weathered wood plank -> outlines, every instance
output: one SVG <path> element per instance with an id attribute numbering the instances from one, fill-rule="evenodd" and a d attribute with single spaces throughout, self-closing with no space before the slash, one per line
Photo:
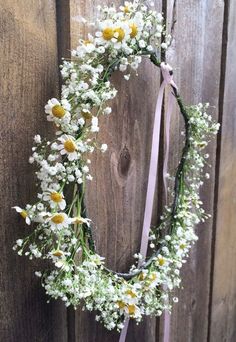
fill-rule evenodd
<path id="1" fill-rule="evenodd" d="M 223 1 L 185 1 L 166 0 L 167 8 L 168 29 L 172 29 L 172 43 L 167 55 L 167 60 L 174 68 L 175 80 L 186 103 L 210 102 L 211 106 L 216 106 L 211 110 L 216 120 L 218 116 L 218 101 L 220 82 L 221 44 L 224 5 Z M 190 258 L 182 270 L 183 288 L 178 291 L 179 303 L 174 305 L 171 321 L 170 341 L 181 342 L 207 341 L 208 327 L 208 311 L 210 287 L 211 256 L 212 240 L 212 220 L 208 220 L 205 224 L 198 227 L 197 232 L 199 240 L 190 253 Z M 211 180 L 206 182 L 201 194 L 207 213 L 213 213 L 215 157 L 216 143 L 212 142 L 207 151 L 211 156 L 209 160 L 213 167 L 205 171 L 211 174 Z M 182 144 L 179 134 L 183 126 L 176 115 L 172 125 L 172 138 L 170 164 L 171 170 L 176 164 Z M 161 337 L 164 329 L 161 326 Z"/>
<path id="2" fill-rule="evenodd" d="M 71 43 L 70 36 L 71 32 L 70 31 L 70 5 L 69 1 L 65 0 L 58 0 L 60 1 L 56 1 L 56 11 L 57 33 L 57 38 L 58 60 L 58 64 L 60 65 L 62 61 L 62 57 L 65 58 L 70 58 Z"/>
<path id="3" fill-rule="evenodd" d="M 11 342 L 26 342 L 67 341 L 66 322 L 66 311 L 61 303 L 46 304 L 46 297 L 38 279 L 34 276 L 34 272 L 39 268 L 38 262 L 31 263 L 28 259 L 18 257 L 12 250 L 13 243 L 18 238 L 27 234 L 29 228 L 25 228 L 23 221 L 12 211 L 11 207 L 16 204 L 23 205 L 34 200 L 36 191 L 32 167 L 27 161 L 31 151 L 33 135 L 40 131 L 43 135 L 49 133 L 48 126 L 44 113 L 44 104 L 48 98 L 56 95 L 58 90 L 57 45 L 56 32 L 55 1 L 26 1 L 0 0 L 0 34 L 1 48 L 0 55 L 1 65 L 0 74 L 1 82 L 0 93 L 1 105 L 0 109 L 1 125 L 0 134 L 1 140 L 0 151 L 0 177 L 1 217 L 0 242 L 1 246 L 0 275 L 0 314 L 1 318 L 0 329 L 0 340 Z"/>
<path id="4" fill-rule="evenodd" d="M 236 251 L 235 246 L 236 236 L 236 232 L 235 228 L 236 224 L 235 208 L 236 200 L 236 106 L 235 90 L 236 86 L 236 71 L 235 67 L 236 53 L 235 47 L 236 43 L 235 26 L 236 28 L 236 2 L 230 1 L 226 10 L 225 21 L 225 25 L 228 25 L 228 33 L 224 37 L 227 46 L 226 55 L 226 67 L 224 93 L 220 94 L 223 98 L 223 115 L 222 122 L 220 148 L 218 195 L 216 210 L 216 238 L 215 255 L 213 273 L 213 287 L 210 326 L 210 342 L 231 342 L 236 341 L 236 328 L 235 324 L 236 320 L 236 267 Z"/>
<path id="5" fill-rule="evenodd" d="M 105 256 L 109 266 L 118 270 L 127 270 L 132 261 L 132 255 L 139 250 L 146 189 L 152 129 L 155 103 L 159 85 L 159 72 L 146 60 L 139 71 L 139 78 L 133 75 L 128 84 L 118 72 L 111 78 L 119 92 L 117 98 L 113 103 L 113 114 L 108 118 L 103 118 L 99 135 L 99 140 L 108 144 L 109 150 L 107 154 L 102 156 L 98 153 L 92 160 L 92 167 L 94 179 L 92 183 L 88 185 L 88 191 L 87 202 L 89 214 L 96 224 L 96 242 L 99 253 Z M 77 341 L 85 342 L 118 341 L 119 334 L 112 332 L 108 332 L 99 324 L 94 321 L 94 315 L 80 311 L 77 315 L 78 322 L 76 327 Z M 77 46 L 79 37 L 84 37 L 89 30 L 79 21 L 79 16 L 85 17 L 89 21 L 93 21 L 96 14 L 96 5 L 110 4 L 110 1 L 85 1 L 71 0 L 71 31 L 72 47 Z M 156 319 L 147 319 L 137 328 L 131 321 L 127 341 L 139 341 L 154 342 L 156 338 Z M 160 9 L 161 2 L 156 0 L 156 7 Z M 112 1 L 118 5 L 123 1 Z"/>

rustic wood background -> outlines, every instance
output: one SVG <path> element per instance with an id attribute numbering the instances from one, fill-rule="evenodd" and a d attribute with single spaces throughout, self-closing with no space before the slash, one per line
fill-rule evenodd
<path id="1" fill-rule="evenodd" d="M 52 134 L 45 118 L 43 107 L 48 98 L 58 95 L 60 84 L 58 65 L 62 56 L 69 56 L 69 50 L 77 45 L 78 39 L 86 34 L 86 29 L 78 19 L 80 15 L 92 19 L 96 13 L 96 5 L 112 3 L 107 0 L 30 0 L 0 0 L 0 80 L 0 116 L 1 120 L 0 169 L 1 222 L 0 241 L 0 342 L 101 342 L 118 341 L 119 335 L 115 332 L 108 332 L 99 324 L 94 321 L 94 315 L 80 311 L 66 310 L 61 302 L 46 303 L 46 297 L 34 272 L 40 265 L 17 256 L 12 250 L 13 241 L 27 233 L 27 229 L 10 208 L 17 204 L 23 205 L 33 200 L 36 192 L 32 168 L 27 162 L 31 149 L 33 135 L 37 133 L 48 136 Z M 179 303 L 175 305 L 171 318 L 170 342 L 236 342 L 236 247 L 235 213 L 236 197 L 236 66 L 236 2 L 232 0 L 155 0 L 155 7 L 165 14 L 167 26 L 173 37 L 166 59 L 174 67 L 175 78 L 186 103 L 211 102 L 213 115 L 221 124 L 221 131 L 217 139 L 211 143 L 209 150 L 212 167 L 207 170 L 212 176 L 201 193 L 206 209 L 213 217 L 197 229 L 199 240 L 192 252 L 190 259 L 182 271 L 184 289 L 178 291 Z M 87 199 L 90 215 L 97 224 L 96 237 L 98 249 L 107 259 L 109 266 L 121 270 L 127 270 L 133 254 L 139 249 L 149 160 L 154 107 L 160 81 L 159 72 L 146 60 L 139 71 L 139 78 L 133 77 L 128 84 L 118 73 L 113 76 L 113 81 L 120 92 L 113 104 L 114 112 L 110 118 L 102 120 L 101 139 L 109 145 L 109 152 L 104 156 L 97 155 L 93 159 L 94 180 L 89 188 Z M 131 323 L 129 328 L 127 342 L 162 342 L 164 319 L 147 318 L 138 326 Z M 171 129 L 171 169 L 175 168 L 182 145 L 180 136 L 181 124 L 177 113 L 175 113 Z M 157 221 L 162 208 L 161 184 L 159 184 L 157 199 L 153 216 L 153 222 Z M 117 6 L 122 2 L 115 0 Z"/>

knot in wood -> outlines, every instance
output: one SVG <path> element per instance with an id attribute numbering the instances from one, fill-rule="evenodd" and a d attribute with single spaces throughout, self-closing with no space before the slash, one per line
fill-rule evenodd
<path id="1" fill-rule="evenodd" d="M 120 176 L 123 177 L 127 177 L 130 168 L 131 162 L 131 156 L 129 150 L 126 145 L 125 145 L 122 150 L 121 150 L 119 159 L 118 164 L 118 171 Z"/>

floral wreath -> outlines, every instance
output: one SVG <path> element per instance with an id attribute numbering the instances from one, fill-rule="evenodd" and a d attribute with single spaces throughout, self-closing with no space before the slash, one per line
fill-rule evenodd
<path id="1" fill-rule="evenodd" d="M 129 80 L 131 70 L 136 71 L 143 58 L 149 58 L 155 66 L 161 67 L 161 49 L 167 49 L 171 39 L 164 31 L 163 16 L 139 1 L 127 2 L 117 10 L 114 6 L 99 8 L 100 14 L 96 25 L 97 29 L 94 36 L 88 34 L 88 40 L 81 40 L 77 49 L 72 51 L 72 59 L 62 61 L 61 74 L 64 81 L 60 100 L 53 98 L 49 100 L 45 107 L 48 121 L 54 122 L 57 128 L 55 140 L 47 141 L 38 135 L 34 136 L 34 145 L 29 162 L 38 164 L 37 178 L 40 188 L 35 205 L 27 204 L 25 208 L 14 207 L 29 225 L 33 223 L 34 227 L 28 236 L 23 239 L 18 239 L 13 249 L 17 250 L 19 255 L 50 260 L 55 265 L 54 269 L 35 273 L 41 280 L 47 294 L 54 299 L 61 298 L 67 306 L 77 307 L 81 301 L 86 309 L 96 311 L 96 320 L 101 321 L 107 329 L 122 329 L 127 316 L 139 322 L 144 315 L 160 316 L 164 309 L 171 310 L 171 302 L 178 299 L 172 295 L 173 289 L 180 286 L 180 269 L 186 258 L 192 245 L 197 239 L 194 230 L 195 225 L 209 216 L 204 211 L 199 195 L 199 189 L 203 184 L 204 166 L 209 155 L 203 152 L 209 141 L 209 135 L 217 133 L 218 126 L 206 112 L 208 105 L 200 104 L 188 107 L 184 105 L 176 87 L 169 83 L 185 123 L 185 143 L 174 180 L 174 192 L 172 206 L 166 206 L 159 225 L 151 230 L 149 238 L 152 255 L 145 259 L 140 253 L 134 255 L 137 260 L 127 273 L 117 273 L 106 268 L 103 258 L 96 252 L 91 221 L 87 216 L 84 202 L 85 182 L 92 180 L 89 155 L 97 149 L 106 152 L 107 144 L 99 144 L 96 139 L 96 134 L 99 130 L 99 116 L 111 114 L 112 109 L 105 103 L 116 96 L 117 91 L 109 80 L 113 71 L 118 70 L 124 73 L 124 79 Z M 72 184 L 74 189 L 70 191 Z"/>

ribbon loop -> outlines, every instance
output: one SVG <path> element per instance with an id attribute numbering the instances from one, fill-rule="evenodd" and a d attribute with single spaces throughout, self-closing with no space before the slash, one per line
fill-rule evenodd
<path id="1" fill-rule="evenodd" d="M 162 62 L 160 66 L 162 74 L 162 76 L 166 84 L 171 84 L 173 81 L 173 71 L 172 67 L 168 64 L 164 62 Z"/>

